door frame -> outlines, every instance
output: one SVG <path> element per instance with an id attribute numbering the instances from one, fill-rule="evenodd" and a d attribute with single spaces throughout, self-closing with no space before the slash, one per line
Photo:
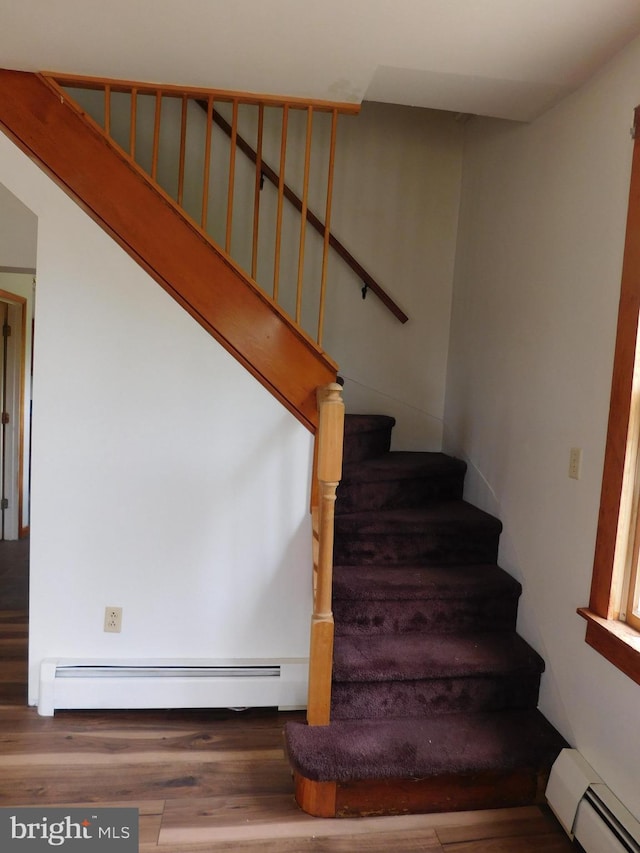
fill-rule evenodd
<path id="1" fill-rule="evenodd" d="M 17 506 L 16 515 L 12 512 L 10 516 L 11 532 L 16 534 L 16 538 L 24 538 L 28 535 L 29 527 L 24 521 L 25 463 L 25 410 L 27 318 L 27 298 L 0 288 L 0 301 L 9 305 L 9 323 L 12 329 L 7 352 L 7 379 L 9 411 L 16 413 L 9 422 L 9 439 L 5 443 L 5 451 L 9 461 L 8 469 L 5 459 L 5 471 L 8 471 L 11 482 L 7 492 Z M 5 523 L 4 528 L 4 539 L 7 531 Z"/>

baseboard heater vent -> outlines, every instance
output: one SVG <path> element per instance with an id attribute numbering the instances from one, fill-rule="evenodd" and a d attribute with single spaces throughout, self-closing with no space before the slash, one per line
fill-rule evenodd
<path id="1" fill-rule="evenodd" d="M 208 667 L 148 666 L 144 667 L 126 666 L 93 666 L 75 665 L 73 666 L 58 666 L 56 672 L 56 678 L 84 678 L 88 677 L 103 678 L 203 678 L 213 678 L 280 677 L 280 666 L 216 666 Z"/>
<path id="2" fill-rule="evenodd" d="M 551 808 L 569 836 L 579 842 L 587 853 L 640 853 L 640 824 L 622 803 L 617 798 L 577 750 L 566 749 L 561 752 L 552 769 L 545 795 Z"/>
<path id="3" fill-rule="evenodd" d="M 306 706 L 308 675 L 308 660 L 296 658 L 255 659 L 160 660 L 58 660 L 48 659 L 41 662 L 39 690 L 37 701 L 39 715 L 50 716 L 58 709 L 240 708 L 251 707 L 277 707 L 281 709 L 300 709 Z"/>

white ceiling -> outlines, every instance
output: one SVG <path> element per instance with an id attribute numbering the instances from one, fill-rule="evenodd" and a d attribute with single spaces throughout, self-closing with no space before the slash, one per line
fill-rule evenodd
<path id="1" fill-rule="evenodd" d="M 30 70 L 53 70 L 88 75 L 355 102 L 373 100 L 525 120 L 535 117 L 583 82 L 624 45 L 640 33 L 640 0 L 0 0 L 0 67 Z"/>

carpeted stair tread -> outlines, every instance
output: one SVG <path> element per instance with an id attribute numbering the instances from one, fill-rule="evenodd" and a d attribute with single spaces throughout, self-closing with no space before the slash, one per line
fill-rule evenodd
<path id="1" fill-rule="evenodd" d="M 334 682 L 378 682 L 470 677 L 487 677 L 534 673 L 538 675 L 544 671 L 544 660 L 516 633 L 496 633 L 474 634 L 413 634 L 336 637 L 334 652 Z"/>
<path id="2" fill-rule="evenodd" d="M 440 566 L 334 566 L 333 583 L 333 599 L 359 601 L 439 600 L 508 597 L 516 599 L 521 595 L 521 585 L 509 574 L 494 564 L 480 565 Z"/>
<path id="3" fill-rule="evenodd" d="M 471 714 L 459 714 L 410 719 L 366 720 L 348 720 L 336 721 L 327 726 L 309 726 L 291 721 L 286 727 L 287 748 L 290 762 L 297 773 L 310 780 L 343 782 L 367 779 L 400 779 L 432 777 L 442 774 L 469 774 L 486 771 L 501 771 L 518 768 L 548 769 L 566 743 L 537 710 L 508 710 Z"/>
<path id="4" fill-rule="evenodd" d="M 341 535 L 349 536 L 355 533 L 361 536 L 389 533 L 396 534 L 419 534 L 435 527 L 441 530 L 449 530 L 460 527 L 467 531 L 481 529 L 496 535 L 502 531 L 502 524 L 499 519 L 462 500 L 449 500 L 436 502 L 416 507 L 380 510 L 375 512 L 357 512 L 344 514 L 336 513 L 336 536 Z"/>

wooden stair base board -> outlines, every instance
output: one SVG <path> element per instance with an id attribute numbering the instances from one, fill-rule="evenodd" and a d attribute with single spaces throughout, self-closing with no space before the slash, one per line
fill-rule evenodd
<path id="1" fill-rule="evenodd" d="M 506 771 L 486 771 L 463 775 L 439 776 L 415 779 L 368 779 L 346 782 L 314 781 L 294 772 L 295 792 L 296 801 L 302 810 L 315 817 L 360 817 L 461 811 L 543 804 L 548 773 L 531 768 L 519 768 Z"/>

